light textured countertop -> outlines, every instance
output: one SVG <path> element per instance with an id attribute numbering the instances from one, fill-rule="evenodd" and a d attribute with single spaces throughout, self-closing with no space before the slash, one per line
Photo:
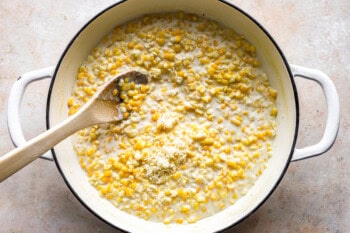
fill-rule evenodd
<path id="1" fill-rule="evenodd" d="M 345 233 L 350 231 L 350 108 L 350 84 L 349 80 L 350 66 L 350 1 L 346 0 L 321 1 L 317 0 L 308 1 L 300 0 L 271 1 L 267 0 L 245 1 L 233 0 L 234 3 L 257 19 L 273 36 L 284 52 L 289 62 L 322 70 L 329 75 L 336 85 L 340 97 L 341 111 L 341 123 L 337 141 L 331 150 L 319 157 L 292 163 L 278 188 L 260 209 L 240 224 L 227 232 L 330 232 Z M 94 15 L 115 1 L 82 0 L 40 1 L 18 0 L 0 0 L 0 156 L 14 148 L 8 134 L 6 120 L 6 104 L 11 87 L 21 73 L 48 66 L 55 65 L 70 39 Z M 117 232 L 113 228 L 101 221 L 82 206 L 68 189 L 53 162 L 39 159 L 0 184 L 0 232 Z M 297 85 L 300 97 L 301 121 L 298 148 L 318 142 L 323 133 L 326 116 L 325 102 L 320 88 L 311 81 L 297 80 Z M 31 85 L 25 94 L 21 112 L 22 121 L 27 138 L 37 135 L 45 129 L 45 108 L 48 85 L 48 79 Z"/>

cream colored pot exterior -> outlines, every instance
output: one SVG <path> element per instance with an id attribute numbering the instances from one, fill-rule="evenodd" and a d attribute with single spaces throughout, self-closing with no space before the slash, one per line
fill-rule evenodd
<path id="1" fill-rule="evenodd" d="M 298 128 L 298 110 L 297 95 L 292 74 L 281 52 L 269 36 L 259 24 L 236 8 L 224 2 L 213 0 L 196 1 L 180 0 L 173 1 L 155 0 L 140 1 L 136 0 L 130 0 L 115 5 L 105 10 L 88 23 L 77 35 L 68 46 L 54 72 L 49 93 L 47 119 L 48 126 L 54 126 L 68 117 L 67 101 L 71 94 L 76 77 L 78 68 L 98 42 L 116 26 L 132 19 L 151 13 L 180 11 L 195 13 L 215 20 L 233 29 L 238 33 L 243 35 L 253 44 L 257 47 L 257 53 L 264 69 L 268 75 L 271 85 L 278 90 L 279 95 L 277 101 L 279 111 L 278 120 L 277 135 L 273 145 L 273 156 L 269 161 L 268 167 L 248 193 L 236 203 L 211 217 L 203 219 L 193 224 L 171 224 L 167 225 L 143 220 L 119 210 L 108 201 L 100 196 L 97 190 L 89 184 L 87 176 L 81 168 L 73 150 L 71 140 L 67 139 L 55 147 L 53 151 L 56 163 L 62 175 L 73 192 L 82 203 L 95 214 L 110 224 L 125 231 L 136 232 L 215 232 L 234 225 L 258 208 L 276 187 L 286 170 L 293 154 Z M 328 127 L 331 135 L 326 140 L 328 144 L 318 152 L 314 150 L 313 154 L 309 151 L 309 155 L 319 154 L 327 150 L 335 138 L 339 123 L 339 102 L 333 84 L 327 82 L 330 86 L 326 93 L 335 92 L 333 96 L 326 100 L 333 100 L 333 111 L 338 112 L 333 115 L 335 123 Z M 49 68 L 38 74 L 29 74 L 23 75 L 22 84 L 17 84 L 17 89 L 12 91 L 10 97 L 19 103 L 20 90 L 24 90 L 25 86 L 31 81 L 52 75 L 53 68 Z M 24 139 L 16 124 L 13 120 L 9 121 L 9 128 L 15 144 L 21 144 Z M 19 115 L 15 108 L 9 109 L 9 115 Z M 298 159 L 303 158 L 300 150 Z M 297 66 L 293 68 L 299 71 Z"/>

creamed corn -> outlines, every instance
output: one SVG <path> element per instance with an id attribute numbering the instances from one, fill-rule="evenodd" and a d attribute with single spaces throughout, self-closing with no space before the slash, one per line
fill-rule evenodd
<path id="1" fill-rule="evenodd" d="M 100 195 L 111 201 L 116 207 L 126 212 L 148 220 L 179 224 L 192 223 L 212 215 L 233 204 L 248 191 L 267 166 L 268 160 L 272 153 L 272 143 L 275 136 L 276 120 L 278 113 L 276 105 L 277 91 L 270 86 L 267 75 L 261 70 L 256 54 L 256 49 L 242 36 L 216 22 L 195 15 L 179 12 L 166 14 L 148 15 L 117 27 L 94 49 L 78 70 L 76 83 L 71 97 L 68 101 L 69 115 L 73 114 L 91 98 L 99 87 L 118 73 L 131 69 L 135 69 L 148 73 L 151 77 L 148 85 L 139 85 L 126 80 L 119 83 L 119 89 L 113 90 L 113 95 L 118 96 L 123 100 L 120 108 L 125 119 L 121 123 L 98 125 L 84 129 L 77 133 L 74 145 L 81 166 L 86 172 L 89 181 L 98 191 Z"/>

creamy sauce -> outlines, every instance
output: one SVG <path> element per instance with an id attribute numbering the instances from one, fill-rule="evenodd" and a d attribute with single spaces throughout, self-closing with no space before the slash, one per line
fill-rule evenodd
<path id="1" fill-rule="evenodd" d="M 267 76 L 260 67 L 255 55 L 255 48 L 241 36 L 213 21 L 180 12 L 172 14 L 146 16 L 118 27 L 97 46 L 79 70 L 76 84 L 71 98 L 68 103 L 70 114 L 74 114 L 93 94 L 102 84 L 120 72 L 131 69 L 137 69 L 150 74 L 151 78 L 148 85 L 121 86 L 125 99 L 121 107 L 126 119 L 120 123 L 96 126 L 81 130 L 77 135 L 74 147 L 82 167 L 86 172 L 90 183 L 119 209 L 148 220 L 170 223 L 193 223 L 200 219 L 210 216 L 235 203 L 238 199 L 246 194 L 267 166 L 268 160 L 272 155 L 272 144 L 275 134 L 277 109 L 275 103 L 278 94 L 269 84 Z"/>

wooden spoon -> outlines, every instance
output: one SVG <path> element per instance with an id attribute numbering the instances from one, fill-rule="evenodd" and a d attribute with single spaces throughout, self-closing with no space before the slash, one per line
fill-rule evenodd
<path id="1" fill-rule="evenodd" d="M 75 114 L 64 121 L 45 132 L 28 141 L 27 143 L 9 152 L 0 158 L 0 182 L 1 182 L 28 164 L 66 138 L 79 130 L 93 125 L 121 121 L 123 117 L 119 109 L 119 104 L 121 100 L 118 95 L 114 96 L 112 93 L 114 89 L 119 88 L 118 83 L 120 79 L 128 78 L 128 82 L 134 82 L 137 84 L 148 84 L 148 79 L 146 75 L 137 71 L 128 71 L 117 76 L 102 86 L 90 100 Z"/>

